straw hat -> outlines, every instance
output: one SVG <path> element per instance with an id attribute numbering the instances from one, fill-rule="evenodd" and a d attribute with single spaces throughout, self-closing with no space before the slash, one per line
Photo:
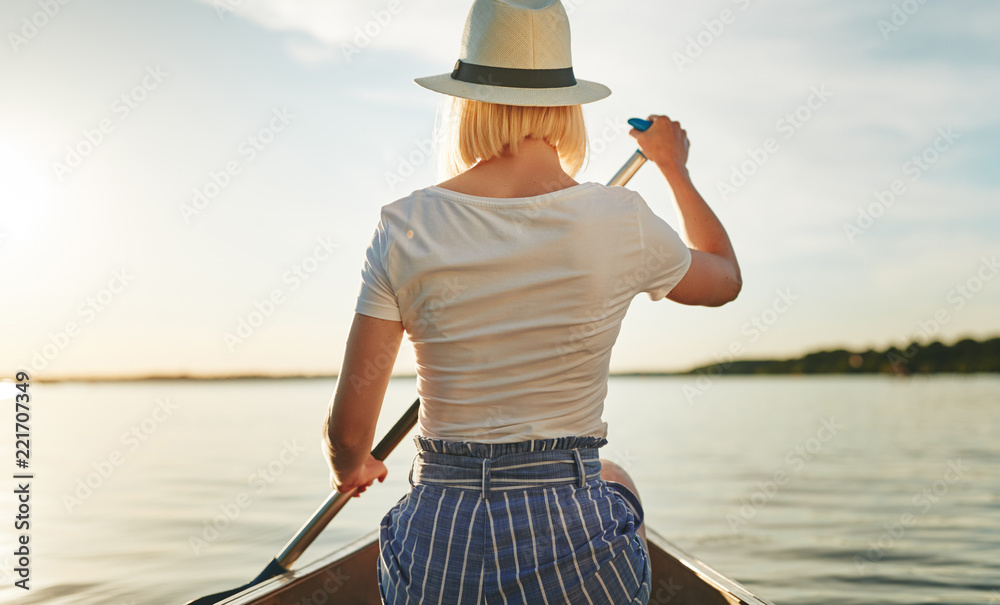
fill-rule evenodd
<path id="1" fill-rule="evenodd" d="M 466 21 L 459 58 L 452 73 L 419 78 L 413 81 L 429 90 L 453 96 L 493 103 L 532 106 L 557 106 L 583 104 L 603 99 L 611 94 L 610 89 L 602 84 L 575 78 L 572 66 L 569 21 L 561 0 L 475 0 Z"/>

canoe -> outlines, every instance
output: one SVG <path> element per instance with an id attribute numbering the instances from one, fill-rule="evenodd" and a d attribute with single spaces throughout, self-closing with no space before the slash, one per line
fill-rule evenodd
<path id="1" fill-rule="evenodd" d="M 380 548 L 376 531 L 302 568 L 279 575 L 219 602 L 220 605 L 381 605 L 377 583 L 376 566 Z M 650 551 L 652 587 L 649 604 L 662 605 L 715 605 L 771 605 L 768 601 L 756 597 L 748 590 L 682 550 L 648 527 L 647 538 Z"/>

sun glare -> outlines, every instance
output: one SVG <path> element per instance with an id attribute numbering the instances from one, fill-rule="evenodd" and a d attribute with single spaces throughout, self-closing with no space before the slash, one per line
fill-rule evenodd
<path id="1" fill-rule="evenodd" d="M 18 392 L 16 388 L 15 383 L 8 381 L 0 381 L 0 401 L 3 401 L 14 398 L 16 393 Z"/>
<path id="2" fill-rule="evenodd" d="M 0 139 L 0 246 L 13 240 L 33 235 L 40 225 L 49 204 L 52 191 L 51 181 L 46 178 L 45 169 L 9 143 Z"/>

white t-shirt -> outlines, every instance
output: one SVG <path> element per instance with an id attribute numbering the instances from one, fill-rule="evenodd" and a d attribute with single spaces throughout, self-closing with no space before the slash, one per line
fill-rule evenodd
<path id="1" fill-rule="evenodd" d="M 606 436 L 607 425 L 602 419 L 611 352 L 631 300 L 641 291 L 654 300 L 663 299 L 684 275 L 690 264 L 690 251 L 669 224 L 653 213 L 641 196 L 632 190 L 587 182 L 545 195 L 517 198 L 491 198 L 466 195 L 435 187 L 424 188 L 385 206 L 366 255 L 356 312 L 377 318 L 401 321 L 415 348 L 420 399 L 419 432 L 425 436 L 453 441 L 510 442 L 568 436 Z"/>

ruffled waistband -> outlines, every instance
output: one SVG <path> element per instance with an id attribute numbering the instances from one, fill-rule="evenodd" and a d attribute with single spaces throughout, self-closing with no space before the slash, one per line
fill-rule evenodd
<path id="1" fill-rule="evenodd" d="M 495 458 L 512 454 L 563 450 L 586 449 L 596 449 L 602 447 L 608 443 L 605 438 L 593 436 L 572 436 L 507 443 L 489 443 L 458 441 L 450 441 L 428 437 L 421 435 L 415 435 L 414 442 L 417 450 L 445 454 L 478 458 Z"/>

